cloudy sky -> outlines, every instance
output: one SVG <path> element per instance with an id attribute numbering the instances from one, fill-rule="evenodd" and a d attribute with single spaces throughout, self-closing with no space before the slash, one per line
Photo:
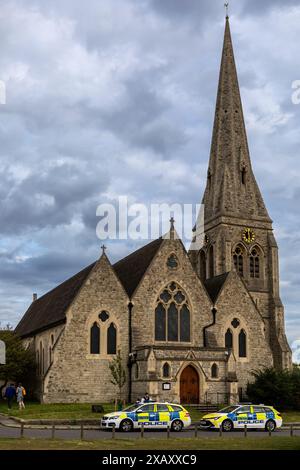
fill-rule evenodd
<path id="1" fill-rule="evenodd" d="M 33 291 L 40 295 L 99 257 L 101 243 L 96 236 L 96 206 L 102 202 L 114 202 L 119 195 L 127 195 L 131 202 L 199 203 L 202 197 L 207 167 L 224 26 L 224 0 L 20 0 L 1 0 L 0 19 L 0 78 L 6 85 L 6 104 L 0 105 L 0 321 L 15 325 L 30 302 Z M 299 215 L 300 181 L 300 106 L 292 103 L 292 83 L 300 78 L 299 34 L 300 30 L 300 1 L 232 0 L 230 4 L 231 25 L 253 166 L 270 214 L 273 219 L 281 257 L 281 294 L 286 307 L 286 325 L 290 343 L 300 338 L 300 219 Z M 144 242 L 116 241 L 107 243 L 109 256 L 114 262 Z"/>

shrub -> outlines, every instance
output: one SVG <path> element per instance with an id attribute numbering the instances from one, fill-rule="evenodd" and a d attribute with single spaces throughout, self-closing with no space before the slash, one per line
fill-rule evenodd
<path id="1" fill-rule="evenodd" d="M 272 405 L 276 408 L 281 409 L 300 409 L 300 369 L 296 367 L 291 370 L 277 370 L 273 368 L 269 368 L 259 371 L 253 371 L 252 374 L 255 379 L 253 383 L 248 383 L 247 390 L 247 394 L 250 400 L 254 403 L 263 403 L 267 405 Z"/>

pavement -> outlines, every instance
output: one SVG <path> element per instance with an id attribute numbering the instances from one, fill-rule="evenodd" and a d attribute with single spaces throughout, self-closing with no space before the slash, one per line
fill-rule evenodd
<path id="1" fill-rule="evenodd" d="M 32 438 L 49 439 L 53 438 L 52 430 L 52 426 L 40 425 L 26 425 L 24 421 L 23 432 L 20 423 L 13 420 L 4 415 L 0 415 L 0 438 L 20 438 L 22 432 L 24 438 Z M 55 438 L 73 440 L 81 439 L 81 431 L 80 426 L 55 425 Z M 100 430 L 99 427 L 85 425 L 83 438 L 86 440 L 111 439 L 113 435 L 111 430 Z M 157 439 L 162 438 L 167 438 L 167 430 L 144 430 L 144 439 L 151 438 Z M 170 437 L 183 438 L 191 438 L 195 437 L 195 430 L 193 426 L 191 428 L 184 430 L 180 433 L 170 432 Z M 141 439 L 141 434 L 140 429 L 129 433 L 124 433 L 116 431 L 115 436 L 118 439 L 126 439 L 130 438 L 137 439 Z M 203 437 L 210 438 L 220 438 L 218 430 L 208 430 L 198 429 L 197 434 L 199 438 Z M 248 429 L 247 437 L 259 439 L 268 436 L 268 433 L 261 430 L 254 430 Z M 229 433 L 222 433 L 222 437 L 226 438 L 239 437 L 245 437 L 244 430 L 236 430 Z M 279 429 L 272 433 L 272 437 L 283 436 L 290 436 L 290 425 L 285 428 Z M 295 423 L 293 433 L 294 436 L 300 436 L 300 423 Z"/>

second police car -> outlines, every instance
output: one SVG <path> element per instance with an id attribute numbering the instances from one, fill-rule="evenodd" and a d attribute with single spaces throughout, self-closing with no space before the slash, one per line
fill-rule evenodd
<path id="1" fill-rule="evenodd" d="M 125 432 L 128 432 L 141 427 L 143 425 L 146 430 L 146 428 L 165 429 L 168 427 L 173 431 L 179 431 L 191 425 L 191 419 L 189 413 L 181 405 L 175 404 L 154 402 L 140 405 L 132 405 L 119 412 L 114 412 L 104 415 L 101 420 L 101 429 L 111 429 L 115 424 L 115 428 Z"/>
<path id="2" fill-rule="evenodd" d="M 271 432 L 282 426 L 282 418 L 279 412 L 275 410 L 272 406 L 258 405 L 254 405 L 232 405 L 220 410 L 220 411 L 208 414 L 203 417 L 200 422 L 200 427 L 208 429 L 217 429 L 222 428 L 222 430 L 226 432 L 231 431 L 234 429 L 240 429 L 246 427 L 252 429 L 264 429 Z"/>

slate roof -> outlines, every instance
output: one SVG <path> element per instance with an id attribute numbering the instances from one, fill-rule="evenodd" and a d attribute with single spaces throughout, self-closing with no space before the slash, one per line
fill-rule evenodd
<path id="1" fill-rule="evenodd" d="M 35 332 L 41 331 L 57 324 L 64 323 L 65 319 L 65 311 L 69 306 L 85 280 L 96 263 L 93 263 L 55 288 L 44 295 L 32 303 L 15 329 L 15 333 L 21 337 L 29 336 Z"/>
<path id="2" fill-rule="evenodd" d="M 24 338 L 54 326 L 65 322 L 65 312 L 95 265 L 95 262 L 41 297 L 32 303 L 15 329 L 16 334 Z M 131 297 L 155 255 L 162 243 L 163 238 L 159 238 L 139 249 L 113 265 L 116 274 L 123 286 L 129 297 Z"/>
<path id="3" fill-rule="evenodd" d="M 204 282 L 205 287 L 213 303 L 215 303 L 220 292 L 226 280 L 229 273 L 228 272 L 218 276 L 208 279 Z"/>
<path id="4" fill-rule="evenodd" d="M 162 237 L 158 238 L 160 239 L 155 240 L 129 255 L 113 265 L 115 271 L 129 297 L 131 297 L 146 271 L 151 262 L 161 245 L 163 241 Z"/>

